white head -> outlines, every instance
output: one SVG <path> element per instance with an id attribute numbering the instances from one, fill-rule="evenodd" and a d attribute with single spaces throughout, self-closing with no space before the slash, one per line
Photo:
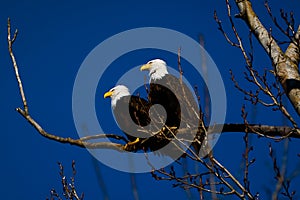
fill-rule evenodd
<path id="1" fill-rule="evenodd" d="M 167 74 L 168 74 L 166 62 L 160 59 L 155 59 L 148 62 L 139 69 L 142 70 L 140 71 L 149 70 L 150 83 L 152 81 L 158 80 L 165 76 Z"/>
<path id="2" fill-rule="evenodd" d="M 118 85 L 112 88 L 107 92 L 104 94 L 104 98 L 110 97 L 111 99 L 111 106 L 114 108 L 116 106 L 116 102 L 121 98 L 125 96 L 129 96 L 130 94 L 129 90 L 126 86 L 122 85 Z"/>

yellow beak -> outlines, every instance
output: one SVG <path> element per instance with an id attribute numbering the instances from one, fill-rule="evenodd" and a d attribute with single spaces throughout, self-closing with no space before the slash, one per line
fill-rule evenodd
<path id="1" fill-rule="evenodd" d="M 113 94 L 113 92 L 109 91 L 104 94 L 104 98 L 111 97 Z"/>
<path id="2" fill-rule="evenodd" d="M 149 70 L 151 68 L 151 64 L 147 63 L 149 64 L 145 64 L 141 66 L 140 71 Z"/>

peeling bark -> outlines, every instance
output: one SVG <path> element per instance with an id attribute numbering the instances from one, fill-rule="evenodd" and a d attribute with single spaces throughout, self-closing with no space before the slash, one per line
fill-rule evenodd
<path id="1" fill-rule="evenodd" d="M 300 25 L 293 39 L 285 52 L 284 53 L 272 36 L 263 25 L 255 13 L 252 8 L 251 2 L 248 0 L 235 0 L 240 12 L 236 17 L 238 17 L 244 20 L 257 39 L 265 50 L 269 56 L 272 62 L 277 76 L 285 92 L 297 113 L 300 115 L 300 77 L 298 67 L 300 57 L 299 45 Z"/>

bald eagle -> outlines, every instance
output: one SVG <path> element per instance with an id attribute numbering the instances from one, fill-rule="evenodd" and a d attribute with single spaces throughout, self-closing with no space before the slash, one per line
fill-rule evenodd
<path id="1" fill-rule="evenodd" d="M 120 129 L 125 133 L 127 137 L 130 142 L 125 145 L 124 149 L 130 151 L 136 151 L 141 141 L 141 138 L 135 136 L 142 134 L 139 129 L 139 127 L 143 127 L 149 125 L 151 120 L 149 114 L 150 105 L 148 101 L 138 96 L 131 95 L 128 88 L 123 85 L 117 85 L 104 94 L 104 98 L 111 97 L 111 106 L 113 111 L 114 117 Z"/>
<path id="2" fill-rule="evenodd" d="M 198 105 L 191 91 L 183 81 L 176 77 L 168 73 L 166 62 L 160 59 L 154 59 L 141 66 L 140 71 L 149 70 L 150 82 L 150 89 L 148 95 L 148 99 L 151 105 L 158 104 L 162 105 L 165 109 L 167 113 L 167 119 L 165 125 L 168 127 L 173 127 L 174 133 L 178 128 L 182 128 L 188 130 L 197 130 L 199 127 L 200 117 L 199 112 Z M 198 130 L 198 133 L 193 144 L 196 153 L 200 153 L 199 152 L 201 145 L 201 141 L 203 141 L 203 135 L 200 135 Z"/>

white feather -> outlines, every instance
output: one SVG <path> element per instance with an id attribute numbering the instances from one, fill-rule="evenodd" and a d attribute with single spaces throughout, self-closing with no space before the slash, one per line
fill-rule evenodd
<path id="1" fill-rule="evenodd" d="M 118 100 L 125 96 L 129 96 L 130 94 L 129 90 L 126 86 L 122 85 L 118 85 L 116 86 L 110 90 L 112 92 L 111 101 L 111 107 L 114 108 L 115 108 L 116 104 Z"/>
<path id="2" fill-rule="evenodd" d="M 166 62 L 160 59 L 155 59 L 150 61 L 146 64 L 150 64 L 152 66 L 149 68 L 149 72 L 150 82 L 158 80 L 162 78 L 167 74 L 168 74 L 166 63 Z"/>

